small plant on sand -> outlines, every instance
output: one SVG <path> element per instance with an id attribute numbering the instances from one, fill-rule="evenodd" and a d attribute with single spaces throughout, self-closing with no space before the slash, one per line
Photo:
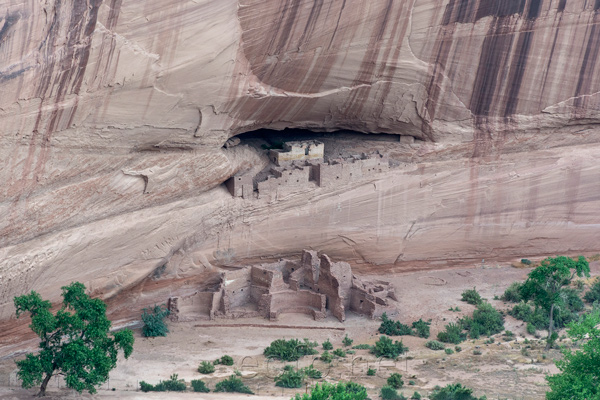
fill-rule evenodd
<path id="1" fill-rule="evenodd" d="M 346 357 L 346 353 L 343 349 L 339 348 L 333 351 L 333 355 L 341 358 Z"/>
<path id="2" fill-rule="evenodd" d="M 330 352 L 326 350 L 321 354 L 320 359 L 320 360 L 324 362 L 329 363 L 333 361 L 333 357 L 331 353 L 328 353 Z"/>
<path id="3" fill-rule="evenodd" d="M 329 339 L 326 340 L 326 341 L 322 343 L 322 348 L 325 350 L 332 350 L 333 348 L 333 346 Z"/>
<path id="4" fill-rule="evenodd" d="M 284 361 L 295 361 L 306 355 L 318 354 L 314 347 L 318 347 L 316 342 L 310 342 L 307 338 L 302 341 L 296 339 L 284 340 L 286 339 L 277 339 L 270 344 L 264 351 L 264 355 L 268 358 L 275 358 Z"/>
<path id="5" fill-rule="evenodd" d="M 376 373 L 376 369 L 370 368 L 368 368 L 367 372 L 367 376 L 374 376 Z"/>
<path id="6" fill-rule="evenodd" d="M 244 384 L 240 377 L 239 377 L 234 374 L 228 378 L 224 380 L 217 383 L 214 392 L 233 392 L 249 394 L 254 394 L 249 387 Z"/>
<path id="7" fill-rule="evenodd" d="M 340 382 L 336 384 L 329 384 L 331 383 L 316 384 L 309 394 L 296 394 L 293 400 L 368 400 L 366 389 L 364 386 L 353 382 Z"/>
<path id="8" fill-rule="evenodd" d="M 481 303 L 483 300 L 479 293 L 477 292 L 476 288 L 472 288 L 474 289 L 468 289 L 464 291 L 461 295 L 461 300 L 473 305 L 477 305 Z"/>
<path id="9" fill-rule="evenodd" d="M 375 346 L 371 349 L 371 353 L 378 357 L 384 357 L 392 359 L 396 359 L 399 355 L 408 351 L 408 347 L 404 346 L 402 342 L 397 341 L 393 342 L 391 339 L 386 336 L 381 336 L 379 340 L 375 344 Z"/>
<path id="10" fill-rule="evenodd" d="M 402 388 L 404 386 L 404 382 L 402 378 L 402 375 L 398 373 L 394 373 L 387 378 L 387 385 L 388 385 L 396 389 Z"/>
<path id="11" fill-rule="evenodd" d="M 142 331 L 142 335 L 146 337 L 151 337 L 166 336 L 169 331 L 165 319 L 170 313 L 170 312 L 164 303 L 163 305 L 156 305 L 152 308 L 144 308 L 142 314 L 141 318 L 144 324 Z"/>
<path id="12" fill-rule="evenodd" d="M 423 319 L 418 319 L 420 320 L 412 322 L 412 327 L 417 336 L 423 338 L 429 338 L 430 334 L 430 328 L 431 322 L 427 322 L 422 320 Z"/>
<path id="13" fill-rule="evenodd" d="M 463 327 L 459 324 L 455 323 L 450 323 L 445 326 L 445 330 L 438 332 L 437 339 L 442 342 L 447 343 L 458 344 L 467 339 L 467 335 L 464 331 Z"/>
<path id="14" fill-rule="evenodd" d="M 169 380 L 164 381 L 160 381 L 158 384 L 154 385 L 149 384 L 143 381 L 140 382 L 140 387 L 143 392 L 154 391 L 186 391 L 186 385 L 183 379 L 178 379 L 178 374 L 172 374 Z"/>
<path id="15" fill-rule="evenodd" d="M 198 372 L 202 373 L 203 374 L 209 374 L 214 372 L 215 370 L 214 364 L 211 362 L 206 361 L 202 361 L 198 368 Z"/>
<path id="16" fill-rule="evenodd" d="M 469 388 L 462 386 L 459 382 L 454 384 L 450 384 L 442 388 L 443 387 L 436 386 L 430 396 L 430 400 L 485 400 L 487 396 L 483 396 L 480 398 L 478 398 L 473 395 L 473 390 Z"/>
<path id="17" fill-rule="evenodd" d="M 436 340 L 431 340 L 427 342 L 426 341 L 425 346 L 428 348 L 432 350 L 443 350 L 445 349 L 445 345 L 442 343 Z"/>
<path id="18" fill-rule="evenodd" d="M 353 341 L 353 339 L 349 338 L 348 335 L 345 335 L 344 340 L 343 338 L 342 342 L 345 347 L 348 347 L 352 345 Z"/>
<path id="19" fill-rule="evenodd" d="M 227 366 L 232 366 L 234 363 L 234 361 L 232 357 L 228 355 L 224 355 L 218 360 L 217 359 L 218 363 L 219 364 Z"/>
<path id="20" fill-rule="evenodd" d="M 288 365 L 289 366 L 285 366 L 284 371 L 280 375 L 275 378 L 276 386 L 287 388 L 298 388 L 302 387 L 304 380 L 305 373 L 301 370 L 295 370 L 292 366 Z"/>
<path id="21" fill-rule="evenodd" d="M 192 388 L 194 392 L 199 392 L 206 393 L 210 392 L 204 381 L 197 379 L 199 380 L 192 380 L 191 383 Z"/>
<path id="22" fill-rule="evenodd" d="M 384 400 L 406 400 L 406 397 L 401 394 L 398 393 L 396 389 L 388 385 L 382 387 L 380 393 L 380 397 Z"/>

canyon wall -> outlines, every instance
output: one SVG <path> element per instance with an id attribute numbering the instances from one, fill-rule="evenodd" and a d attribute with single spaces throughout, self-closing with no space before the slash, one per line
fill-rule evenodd
<path id="1" fill-rule="evenodd" d="M 192 0 L 58 0 L 34 1 L 6 0 L 0 10 L 0 154 L 0 319 L 12 315 L 12 297 L 34 288 L 55 301 L 60 286 L 78 279 L 106 298 L 128 288 L 166 264 L 170 276 L 191 276 L 220 262 L 277 254 L 295 254 L 308 247 L 370 267 L 370 271 L 424 261 L 436 266 L 448 259 L 503 258 L 598 250 L 598 165 L 600 106 L 600 1 L 578 0 Z M 236 172 L 266 165 L 266 157 L 247 147 L 221 148 L 228 138 L 258 128 L 284 129 L 288 126 L 329 132 L 339 129 L 409 135 L 419 139 L 410 162 L 399 169 L 355 185 L 297 191 L 272 203 L 232 199 L 220 184 Z"/>

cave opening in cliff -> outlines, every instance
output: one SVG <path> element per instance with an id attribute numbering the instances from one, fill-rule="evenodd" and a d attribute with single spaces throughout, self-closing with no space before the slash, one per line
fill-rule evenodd
<path id="1" fill-rule="evenodd" d="M 281 149 L 284 143 L 290 142 L 307 141 L 318 141 L 324 143 L 324 154 L 326 159 L 346 156 L 352 154 L 364 152 L 371 149 L 388 149 L 404 141 L 403 136 L 383 133 L 366 133 L 349 130 L 340 130 L 329 132 L 320 132 L 307 129 L 287 128 L 283 130 L 260 129 L 243 133 L 235 136 L 239 141 L 235 140 L 235 144 L 247 145 L 258 150 L 273 149 Z"/>

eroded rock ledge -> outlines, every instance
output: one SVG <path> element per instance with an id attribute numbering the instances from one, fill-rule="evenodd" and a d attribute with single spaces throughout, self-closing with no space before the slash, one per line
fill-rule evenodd
<path id="1" fill-rule="evenodd" d="M 247 258 L 299 252 L 303 248 L 314 248 L 374 271 L 410 262 L 512 257 L 598 250 L 598 162 L 600 3 L 581 0 L 413 0 L 409 1 L 201 0 L 188 2 L 156 0 L 49 0 L 45 2 L 10 0 L 0 12 L 0 156 L 4 163 L 0 173 L 0 319 L 10 317 L 12 296 L 34 288 L 46 298 L 58 299 L 59 286 L 78 279 L 107 298 L 142 281 L 157 268 L 166 265 L 171 278 L 195 275 L 226 258 Z M 264 127 L 275 129 L 302 127 L 324 132 L 347 128 L 358 132 L 399 134 L 420 139 L 395 150 L 404 163 L 398 169 L 346 185 L 292 192 L 274 202 L 251 202 L 232 198 L 220 184 L 238 172 L 266 166 L 266 156 L 244 145 L 222 149 L 229 137 Z"/>

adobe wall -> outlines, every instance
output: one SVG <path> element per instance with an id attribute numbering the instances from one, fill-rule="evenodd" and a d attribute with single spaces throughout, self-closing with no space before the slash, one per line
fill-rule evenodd
<path id="1" fill-rule="evenodd" d="M 376 314 L 377 306 L 374 296 L 356 288 L 352 288 L 351 293 L 350 310 L 359 314 L 368 316 L 373 319 Z"/>
<path id="2" fill-rule="evenodd" d="M 180 321 L 187 321 L 199 319 L 209 319 L 212 306 L 213 293 L 209 292 L 197 292 L 187 296 L 182 296 L 178 298 L 177 305 L 179 316 L 177 320 Z"/>
<path id="3" fill-rule="evenodd" d="M 225 291 L 225 296 L 227 297 L 229 309 L 243 306 L 249 302 L 251 293 L 250 286 L 251 288 L 251 270 L 248 268 L 244 268 L 236 271 L 229 271 L 225 273 L 225 283 L 224 287 Z"/>
<path id="4" fill-rule="evenodd" d="M 246 174 L 236 175 L 233 176 L 225 182 L 226 187 L 233 197 L 240 197 L 249 198 L 252 194 L 254 189 L 253 184 L 253 176 Z"/>
<path id="5" fill-rule="evenodd" d="M 307 290 L 300 290 L 296 291 L 289 290 L 269 294 L 269 301 L 270 305 L 269 312 L 269 319 L 277 318 L 281 313 L 290 312 L 299 312 L 311 315 L 316 319 L 320 319 L 326 317 L 326 296 L 324 295 Z"/>

